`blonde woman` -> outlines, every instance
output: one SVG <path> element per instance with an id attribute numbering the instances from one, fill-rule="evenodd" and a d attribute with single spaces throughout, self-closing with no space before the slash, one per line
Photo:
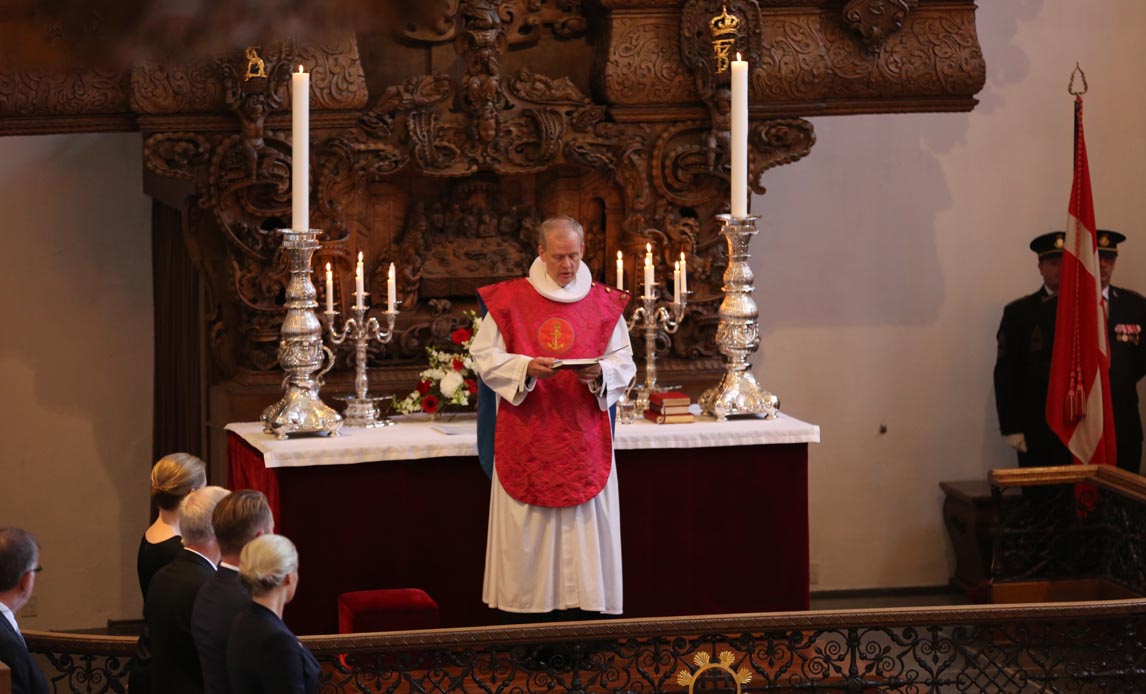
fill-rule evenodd
<path id="1" fill-rule="evenodd" d="M 294 597 L 299 582 L 297 550 L 290 540 L 280 535 L 267 534 L 250 541 L 242 550 L 240 556 L 240 579 L 250 592 L 253 601 L 234 618 L 227 644 L 227 670 L 232 694 L 313 694 L 317 691 L 320 667 L 313 655 L 304 647 L 282 621 L 283 609 Z"/>
<path id="2" fill-rule="evenodd" d="M 159 514 L 153 524 L 148 527 L 141 540 L 137 557 L 137 573 L 142 596 L 146 598 L 151 579 L 157 571 L 179 554 L 182 548 L 178 516 L 179 505 L 190 492 L 206 486 L 206 465 L 202 460 L 188 453 L 175 453 L 166 456 L 156 462 L 151 471 L 151 499 L 158 508 Z"/>

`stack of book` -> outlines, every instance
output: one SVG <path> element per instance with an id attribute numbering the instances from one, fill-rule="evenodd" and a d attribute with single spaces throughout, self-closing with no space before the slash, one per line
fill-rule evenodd
<path id="1" fill-rule="evenodd" d="M 649 396 L 649 408 L 644 413 L 645 418 L 657 424 L 676 423 L 690 423 L 695 421 L 694 415 L 690 412 L 689 407 L 691 403 L 690 398 L 684 393 L 673 391 L 654 391 Z"/>

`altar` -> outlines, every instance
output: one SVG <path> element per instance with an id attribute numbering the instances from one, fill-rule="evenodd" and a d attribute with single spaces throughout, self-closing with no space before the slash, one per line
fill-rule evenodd
<path id="1" fill-rule="evenodd" d="M 296 634 L 332 633 L 337 630 L 337 596 L 345 591 L 413 587 L 425 589 L 439 604 L 442 628 L 497 624 L 500 615 L 481 602 L 490 484 L 477 461 L 475 425 L 471 414 L 433 422 L 410 417 L 383 429 L 344 429 L 338 438 L 313 437 L 278 441 L 255 423 L 227 424 L 229 488 L 256 488 L 267 494 L 275 511 L 276 531 L 294 540 L 300 552 L 300 588 L 284 617 Z M 774 420 L 750 419 L 659 426 L 645 420 L 616 426 L 615 444 L 621 502 L 626 614 L 627 618 L 809 609 L 809 576 L 807 466 L 808 444 L 818 442 L 820 427 L 783 415 Z"/>

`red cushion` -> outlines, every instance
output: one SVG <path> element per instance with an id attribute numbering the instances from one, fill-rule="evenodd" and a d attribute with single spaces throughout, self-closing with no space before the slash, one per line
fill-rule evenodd
<path id="1" fill-rule="evenodd" d="M 353 633 L 426 629 L 437 628 L 439 621 L 439 611 L 437 603 L 423 590 L 414 588 L 353 591 L 341 594 L 338 600 L 339 622 L 339 633 Z"/>

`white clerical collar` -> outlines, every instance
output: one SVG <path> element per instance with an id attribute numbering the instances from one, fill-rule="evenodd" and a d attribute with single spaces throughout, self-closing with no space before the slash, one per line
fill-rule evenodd
<path id="1" fill-rule="evenodd" d="M 567 285 L 563 287 L 559 285 L 547 274 L 544 262 L 539 257 L 534 260 L 529 272 L 528 280 L 536 291 L 547 298 L 562 303 L 571 303 L 582 300 L 589 292 L 592 286 L 592 276 L 590 270 L 584 262 L 580 262 L 575 279 Z"/>
<path id="2" fill-rule="evenodd" d="M 1102 295 L 1105 300 L 1109 301 L 1110 297 L 1110 286 L 1108 285 L 1102 289 Z"/>
<path id="3" fill-rule="evenodd" d="M 1051 289 L 1050 287 L 1045 284 L 1044 285 L 1044 290 L 1046 293 L 1048 297 L 1053 297 L 1057 295 L 1056 291 Z"/>
<path id="4" fill-rule="evenodd" d="M 225 561 L 220 561 L 219 568 L 224 568 L 229 569 L 237 573 L 240 571 L 240 567 L 229 563 Z"/>

